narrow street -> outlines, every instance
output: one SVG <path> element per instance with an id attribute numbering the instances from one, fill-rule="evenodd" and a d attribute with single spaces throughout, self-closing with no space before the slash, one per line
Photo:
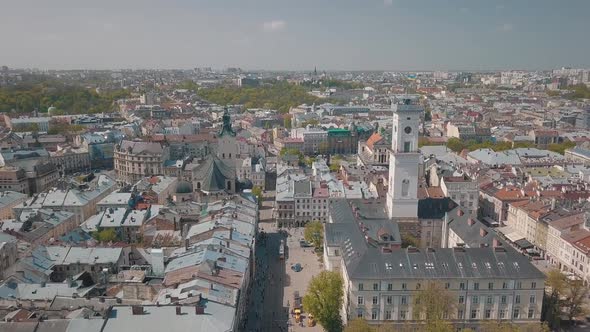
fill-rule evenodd
<path id="1" fill-rule="evenodd" d="M 303 236 L 303 229 L 292 229 L 279 232 L 272 218 L 272 206 L 274 202 L 274 192 L 268 192 L 266 196 L 260 211 L 260 219 L 259 230 L 265 234 L 262 239 L 258 241 L 257 254 L 257 273 L 251 291 L 248 321 L 246 325 L 246 331 L 251 332 L 255 331 L 266 332 L 282 331 L 286 332 L 297 331 L 323 331 L 320 326 L 306 327 L 307 319 L 303 327 L 296 325 L 290 313 L 293 302 L 293 292 L 297 291 L 303 296 L 311 278 L 321 271 L 323 267 L 318 258 L 311 248 L 303 248 L 299 247 L 299 241 Z M 285 258 L 280 260 L 279 251 L 281 239 L 285 244 Z M 291 266 L 297 263 L 301 264 L 303 270 L 299 272 L 292 271 Z"/>

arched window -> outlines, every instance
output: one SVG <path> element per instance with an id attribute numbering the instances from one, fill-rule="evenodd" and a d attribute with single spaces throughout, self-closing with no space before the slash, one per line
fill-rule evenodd
<path id="1" fill-rule="evenodd" d="M 227 190 L 230 191 L 232 190 L 231 181 L 228 181 L 227 184 Z"/>
<path id="2" fill-rule="evenodd" d="M 408 179 L 404 179 L 402 182 L 402 189 L 401 191 L 402 197 L 407 197 L 409 194 L 409 187 L 410 181 Z"/>
<path id="3" fill-rule="evenodd" d="M 201 183 L 199 182 L 197 182 L 197 190 L 200 190 L 201 188 Z"/>

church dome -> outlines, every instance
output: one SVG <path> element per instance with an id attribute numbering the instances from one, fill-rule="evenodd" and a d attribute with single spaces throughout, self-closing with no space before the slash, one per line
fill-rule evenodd
<path id="1" fill-rule="evenodd" d="M 192 191 L 192 184 L 186 181 L 181 181 L 177 184 L 176 193 L 178 194 L 182 194 L 191 193 Z"/>

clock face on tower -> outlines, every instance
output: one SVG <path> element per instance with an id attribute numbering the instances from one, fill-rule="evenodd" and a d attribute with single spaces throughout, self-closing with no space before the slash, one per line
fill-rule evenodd
<path id="1" fill-rule="evenodd" d="M 404 131 L 406 134 L 410 134 L 412 132 L 412 128 L 408 126 L 406 127 L 405 127 Z"/>

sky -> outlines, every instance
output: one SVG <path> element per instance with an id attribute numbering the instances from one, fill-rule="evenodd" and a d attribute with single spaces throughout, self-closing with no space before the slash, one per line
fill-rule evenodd
<path id="1" fill-rule="evenodd" d="M 15 68 L 61 69 L 182 68 L 207 67 L 277 70 L 342 70 L 469 70 L 550 69 L 563 66 L 590 67 L 590 46 L 587 33 L 590 29 L 590 0 L 268 0 L 0 0 L 0 64 Z"/>

